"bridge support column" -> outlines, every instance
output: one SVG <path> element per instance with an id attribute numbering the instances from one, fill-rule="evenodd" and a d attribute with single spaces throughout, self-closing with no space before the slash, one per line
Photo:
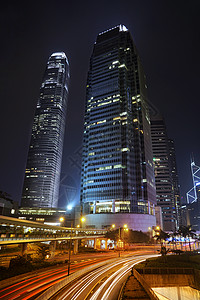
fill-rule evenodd
<path id="1" fill-rule="evenodd" d="M 115 200 L 113 200 L 112 203 L 112 213 L 115 213 Z"/>
<path id="2" fill-rule="evenodd" d="M 94 238 L 94 249 L 97 249 L 97 240 L 98 239 Z"/>
<path id="3" fill-rule="evenodd" d="M 74 240 L 74 249 L 73 250 L 74 254 L 77 254 L 78 252 L 78 240 Z"/>
<path id="4" fill-rule="evenodd" d="M 105 249 L 106 251 L 108 247 L 107 246 L 107 239 L 105 239 Z"/>
<path id="5" fill-rule="evenodd" d="M 22 243 L 22 252 L 21 252 L 23 257 L 24 255 L 26 258 L 27 254 L 27 247 L 28 243 Z"/>
<path id="6" fill-rule="evenodd" d="M 50 252 L 50 256 L 52 259 L 55 255 L 56 245 L 56 241 L 52 241 L 49 248 Z"/>

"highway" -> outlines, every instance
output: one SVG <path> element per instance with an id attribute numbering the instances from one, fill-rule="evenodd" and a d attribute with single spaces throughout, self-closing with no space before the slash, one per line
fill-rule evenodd
<path id="1" fill-rule="evenodd" d="M 70 274 L 71 274 L 88 266 L 93 265 L 102 261 L 105 261 L 105 265 L 89 273 L 84 275 L 72 284 L 67 285 L 65 289 L 61 291 L 57 296 L 51 299 L 117 299 L 114 297 L 118 294 L 121 284 L 125 279 L 132 265 L 150 256 L 149 254 L 144 255 L 138 254 L 133 256 L 116 258 L 117 253 L 104 253 L 102 254 L 77 255 L 76 258 L 73 258 L 70 270 Z M 12 282 L 9 286 L 1 284 L 0 295 L 0 300 L 17 300 L 34 299 L 54 284 L 67 277 L 67 265 L 57 266 L 56 267 L 31 273 L 32 274 L 25 274 L 20 281 Z M 115 259 L 114 263 L 108 264 L 107 259 Z M 91 297 L 95 294 L 95 298 Z"/>
<path id="2" fill-rule="evenodd" d="M 122 284 L 126 279 L 130 272 L 132 266 L 152 256 L 153 255 L 139 255 L 123 258 L 119 258 L 114 262 L 108 264 L 108 263 L 101 267 L 94 270 L 78 279 L 77 281 L 72 284 L 67 286 L 50 299 L 53 300 L 113 300 L 117 300 L 118 295 Z"/>

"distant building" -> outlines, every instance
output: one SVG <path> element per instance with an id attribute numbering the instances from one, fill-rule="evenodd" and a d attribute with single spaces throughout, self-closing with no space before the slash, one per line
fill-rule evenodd
<path id="1" fill-rule="evenodd" d="M 69 211 L 63 209 L 47 208 L 26 208 L 22 207 L 20 208 L 19 209 L 18 216 L 17 216 L 19 219 L 33 221 L 40 222 L 44 224 L 51 225 L 59 226 L 74 227 L 75 212 L 75 208 Z"/>
<path id="2" fill-rule="evenodd" d="M 188 215 L 188 225 L 192 225 L 193 229 L 200 231 L 200 167 L 195 164 L 194 158 L 192 158 L 191 163 L 191 169 L 193 185 L 192 189 L 189 190 L 187 194 L 187 204 L 186 204 Z"/>
<path id="3" fill-rule="evenodd" d="M 169 158 L 171 174 L 173 187 L 174 201 L 176 210 L 177 222 L 178 227 L 180 224 L 181 217 L 180 212 L 181 201 L 180 196 L 180 189 L 178 173 L 176 161 L 176 154 L 174 142 L 172 139 L 168 139 L 169 151 Z"/>
<path id="4" fill-rule="evenodd" d="M 163 231 L 163 224 L 162 211 L 161 207 L 157 205 L 155 208 L 156 223 L 157 227 L 158 225 Z"/>
<path id="5" fill-rule="evenodd" d="M 152 155 L 152 151 L 149 113 L 147 103 L 145 77 L 138 54 L 130 33 L 124 25 L 120 25 L 101 33 L 97 36 L 90 62 L 90 67 L 88 75 L 86 98 L 84 131 L 81 188 L 81 202 L 83 209 L 82 214 L 86 215 L 86 227 L 109 227 L 114 224 L 118 227 L 126 223 L 128 227 L 137 230 L 148 231 L 148 227 L 156 225 L 155 216 L 156 195 Z"/>
<path id="6" fill-rule="evenodd" d="M 56 208 L 58 203 L 59 186 L 61 166 L 63 146 L 64 135 L 66 119 L 68 89 L 69 71 L 69 64 L 66 55 L 62 52 L 54 53 L 49 58 L 40 90 L 40 97 L 39 97 L 33 123 L 31 139 L 26 168 L 21 205 L 24 207 L 31 207 Z"/>
<path id="7" fill-rule="evenodd" d="M 0 192 L 0 215 L 9 216 L 15 216 L 17 214 L 18 210 L 18 202 L 15 201 L 11 199 L 11 197 L 8 193 L 1 191 Z"/>
<path id="8" fill-rule="evenodd" d="M 158 113 L 151 117 L 151 131 L 152 141 L 153 155 L 155 174 L 156 189 L 157 205 L 161 207 L 162 211 L 163 222 L 163 226 L 164 230 L 169 231 L 173 231 L 177 229 L 179 221 L 179 215 L 180 197 L 178 181 L 178 177 L 176 165 L 175 150 L 173 141 L 168 139 L 167 132 L 164 120 L 162 116 Z"/>

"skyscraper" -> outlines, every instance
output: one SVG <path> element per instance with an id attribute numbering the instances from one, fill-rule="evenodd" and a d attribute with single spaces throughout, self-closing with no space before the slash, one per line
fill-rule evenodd
<path id="1" fill-rule="evenodd" d="M 177 225 L 179 228 L 181 216 L 180 213 L 181 200 L 180 199 L 180 189 L 178 173 L 176 161 L 176 153 L 175 149 L 174 140 L 169 138 L 168 140 L 169 150 L 169 158 L 171 169 L 171 174 L 173 187 L 174 199 L 175 206 L 176 210 L 177 220 Z"/>
<path id="2" fill-rule="evenodd" d="M 57 207 L 58 201 L 59 185 L 64 135 L 66 118 L 69 73 L 69 65 L 68 60 L 64 52 L 58 52 L 51 55 L 48 60 L 42 83 L 40 90 L 40 95 L 38 100 L 32 128 L 32 132 L 25 174 L 24 184 L 21 205 L 25 207 Z"/>
<path id="3" fill-rule="evenodd" d="M 192 189 L 189 190 L 186 195 L 187 195 L 187 203 L 186 208 L 188 215 L 188 224 L 186 225 L 192 225 L 193 229 L 200 231 L 200 168 L 199 166 L 195 164 L 194 158 L 192 156 L 191 161 L 191 165 L 192 181 L 193 185 Z"/>
<path id="4" fill-rule="evenodd" d="M 98 34 L 91 58 L 87 84 L 84 129 L 81 188 L 81 201 L 84 215 L 86 215 L 86 226 L 107 227 L 112 225 L 121 226 L 126 223 L 130 228 L 147 231 L 149 226 L 155 225 L 155 212 L 154 207 L 156 203 L 155 187 L 151 144 L 150 121 L 146 98 L 146 89 L 145 78 L 140 60 L 136 49 L 129 31 L 123 24 Z"/>
<path id="5" fill-rule="evenodd" d="M 159 114 L 151 117 L 151 130 L 152 142 L 154 166 L 155 170 L 156 194 L 157 200 L 157 205 L 161 207 L 163 220 L 164 230 L 173 231 L 177 228 L 179 219 L 178 218 L 178 212 L 180 196 L 179 192 L 175 156 L 175 152 L 174 148 L 173 141 L 168 139 L 165 123 L 163 117 Z"/>

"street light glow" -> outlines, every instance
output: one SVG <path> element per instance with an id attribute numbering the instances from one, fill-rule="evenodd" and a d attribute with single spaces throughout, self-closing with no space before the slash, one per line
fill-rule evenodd
<path id="1" fill-rule="evenodd" d="M 85 217 L 82 217 L 81 220 L 81 222 L 85 222 L 86 221 Z"/>
<path id="2" fill-rule="evenodd" d="M 67 210 L 72 210 L 72 208 L 73 208 L 71 204 L 70 203 L 67 207 Z"/>

